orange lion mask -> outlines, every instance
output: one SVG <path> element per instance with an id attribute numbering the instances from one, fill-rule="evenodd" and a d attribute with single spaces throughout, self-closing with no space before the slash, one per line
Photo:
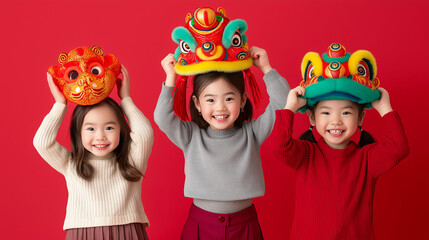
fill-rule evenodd
<path id="1" fill-rule="evenodd" d="M 91 105 L 96 104 L 105 99 L 111 92 L 115 86 L 116 80 L 121 71 L 121 66 L 117 58 L 111 54 L 103 56 L 103 52 L 100 47 L 95 46 L 90 49 L 86 47 L 79 47 L 72 50 L 67 54 L 65 53 L 60 53 L 58 61 L 62 66 L 52 66 L 47 70 L 52 76 L 54 81 L 63 93 L 66 99 L 78 105 Z"/>

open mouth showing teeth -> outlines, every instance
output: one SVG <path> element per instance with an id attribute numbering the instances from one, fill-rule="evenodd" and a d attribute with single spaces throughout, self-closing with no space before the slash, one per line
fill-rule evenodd
<path id="1" fill-rule="evenodd" d="M 215 118 L 217 120 L 223 120 L 228 118 L 229 116 L 230 115 L 226 116 L 213 116 L 213 118 Z"/>
<path id="2" fill-rule="evenodd" d="M 98 148 L 103 148 L 109 146 L 107 145 L 93 145 Z"/>
<path id="3" fill-rule="evenodd" d="M 328 130 L 328 132 L 330 132 L 332 134 L 340 134 L 345 131 L 343 130 Z"/>

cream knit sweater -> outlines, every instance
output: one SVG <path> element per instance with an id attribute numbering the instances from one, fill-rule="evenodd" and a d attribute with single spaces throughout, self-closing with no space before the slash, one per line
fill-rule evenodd
<path id="1" fill-rule="evenodd" d="M 89 162 L 94 167 L 94 174 L 91 180 L 87 181 L 77 175 L 74 164 L 70 161 L 71 153 L 56 141 L 57 133 L 67 109 L 65 104 L 55 103 L 49 114 L 45 117 L 34 138 L 33 144 L 44 160 L 65 177 L 68 191 L 68 198 L 64 229 L 101 226 L 120 225 L 136 222 L 148 224 L 148 219 L 144 211 L 141 196 L 141 189 L 142 179 L 136 182 L 127 181 L 121 174 L 113 153 L 103 158 L 99 158 L 91 154 Z M 128 97 L 121 100 L 121 105 L 130 124 L 132 141 L 130 148 L 130 159 L 136 168 L 144 174 L 147 166 L 147 162 L 153 145 L 153 130 L 149 121 Z"/>

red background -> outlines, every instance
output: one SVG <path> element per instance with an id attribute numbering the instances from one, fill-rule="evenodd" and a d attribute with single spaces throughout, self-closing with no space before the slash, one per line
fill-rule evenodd
<path id="1" fill-rule="evenodd" d="M 166 137 L 153 122 L 153 112 L 164 76 L 160 62 L 167 53 L 173 52 L 177 46 L 170 37 L 173 28 L 184 25 L 185 14 L 201 6 L 201 1 L 152 1 L 108 0 L 78 1 L 50 0 L 32 1 L 24 0 L 10 1 L 0 0 L 0 71 L 2 75 L 0 101 L 0 154 L 0 239 L 64 239 L 65 233 L 62 229 L 67 198 L 67 192 L 64 177 L 44 162 L 32 146 L 32 139 L 39 125 L 54 103 L 46 82 L 46 72 L 49 66 L 56 64 L 59 53 L 67 52 L 76 47 L 98 45 L 107 53 L 115 54 L 130 72 L 133 101 L 151 121 L 155 132 L 155 141 L 143 185 L 143 202 L 151 224 L 147 231 L 151 239 L 178 239 L 191 201 L 183 196 L 184 173 L 183 154 Z M 429 31 L 429 2 L 413 0 L 391 1 L 387 0 L 335 1 L 204 1 L 204 5 L 214 8 L 223 6 L 231 19 L 246 19 L 249 28 L 247 33 L 249 44 L 267 49 L 271 63 L 294 87 L 301 81 L 300 64 L 305 53 L 309 51 L 324 53 L 331 42 L 341 42 L 350 53 L 362 49 L 371 51 L 378 62 L 378 75 L 382 86 L 389 91 L 393 108 L 399 111 L 405 126 L 411 148 L 410 156 L 379 179 L 376 190 L 374 208 L 374 224 L 377 239 L 429 239 L 429 196 L 427 131 L 428 119 L 427 95 L 429 83 L 427 79 Z M 262 145 L 262 159 L 266 183 L 266 194 L 255 201 L 265 239 L 287 239 L 291 228 L 294 204 L 294 173 L 270 155 Z M 365 119 L 364 127 L 375 136 L 380 131 L 379 115 L 370 109 Z M 69 109 L 59 134 L 58 141 L 69 147 L 67 130 L 73 105 L 69 103 Z M 306 115 L 298 115 L 295 127 L 296 134 L 303 132 L 309 125 Z M 262 75 L 257 68 L 251 67 L 259 82 L 263 84 Z"/>

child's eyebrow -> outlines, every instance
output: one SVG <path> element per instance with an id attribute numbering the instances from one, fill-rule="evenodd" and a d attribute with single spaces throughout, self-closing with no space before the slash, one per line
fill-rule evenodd
<path id="1" fill-rule="evenodd" d="M 112 124 L 116 125 L 118 124 L 114 121 L 110 121 L 103 124 L 105 125 Z M 88 122 L 84 124 L 83 125 L 83 126 L 92 125 L 96 125 L 96 123 Z"/>
<path id="2" fill-rule="evenodd" d="M 346 106 L 345 106 L 341 109 L 352 109 L 356 108 L 352 105 L 348 105 Z M 319 109 L 331 109 L 331 107 L 327 106 L 320 106 Z"/>
<path id="3" fill-rule="evenodd" d="M 215 94 L 206 94 L 202 97 L 214 97 L 218 95 Z M 228 92 L 224 94 L 223 95 L 223 96 L 230 95 L 235 95 L 235 92 Z"/>

